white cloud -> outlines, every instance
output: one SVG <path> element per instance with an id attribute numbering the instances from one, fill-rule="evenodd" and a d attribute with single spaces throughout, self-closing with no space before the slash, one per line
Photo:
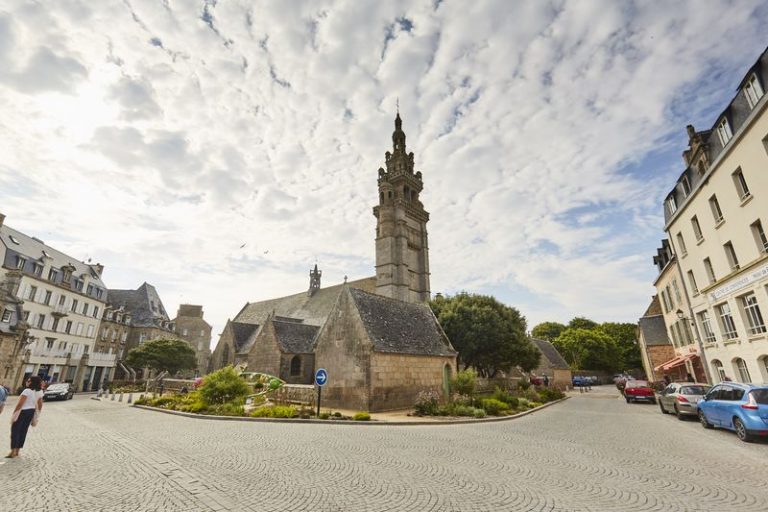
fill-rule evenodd
<path id="1" fill-rule="evenodd" d="M 692 120 L 710 123 L 729 97 L 740 75 L 764 47 L 765 10 L 750 1 L 666 4 L 601 2 L 411 2 L 291 2 L 276 8 L 269 3 L 74 2 L 0 2 L 0 146 L 5 159 L 0 169 L 0 206 L 10 225 L 41 237 L 62 250 L 106 263 L 105 280 L 113 288 L 136 287 L 146 280 L 156 285 L 170 311 L 180 302 L 202 303 L 217 332 L 246 302 L 301 291 L 316 257 L 328 284 L 373 274 L 376 172 L 390 146 L 395 100 L 399 98 L 408 144 L 426 181 L 422 200 L 433 217 L 429 225 L 433 291 L 506 289 L 531 323 L 586 314 L 598 320 L 634 321 L 647 306 L 654 270 L 650 262 L 662 232 L 660 201 L 682 163 L 675 159 L 643 167 L 644 158 L 657 148 L 684 144 L 684 125 Z M 512 290 L 525 290 L 525 298 L 515 299 Z"/>

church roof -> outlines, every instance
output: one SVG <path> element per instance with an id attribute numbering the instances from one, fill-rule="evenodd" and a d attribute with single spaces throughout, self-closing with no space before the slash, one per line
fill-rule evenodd
<path id="1" fill-rule="evenodd" d="M 439 355 L 452 356 L 456 354 L 447 337 L 443 332 L 429 306 L 401 301 L 377 295 L 353 288 L 349 290 L 367 332 L 377 352 L 384 352 L 421 355 Z"/>
<path id="2" fill-rule="evenodd" d="M 262 325 L 270 314 L 278 316 L 304 320 L 305 324 L 320 326 L 324 324 L 344 286 L 343 284 L 317 289 L 311 296 L 304 292 L 284 297 L 267 300 L 246 305 L 234 320 L 240 323 Z M 370 277 L 346 283 L 351 288 L 357 288 L 373 292 L 376 286 L 376 277 Z"/>
<path id="3" fill-rule="evenodd" d="M 554 368 L 568 369 L 569 365 L 553 345 L 549 341 L 535 338 L 532 338 L 532 341 L 539 350 L 542 355 L 547 359 Z"/>
<path id="4" fill-rule="evenodd" d="M 258 324 L 248 324 L 232 321 L 231 325 L 233 336 L 233 343 L 236 351 L 240 352 L 244 350 L 246 345 L 253 334 L 258 330 L 259 326 Z"/>
<path id="5" fill-rule="evenodd" d="M 273 324 L 276 338 L 283 352 L 297 354 L 313 352 L 313 343 L 315 336 L 319 329 L 319 326 L 310 325 L 293 321 L 283 321 L 274 319 Z"/>

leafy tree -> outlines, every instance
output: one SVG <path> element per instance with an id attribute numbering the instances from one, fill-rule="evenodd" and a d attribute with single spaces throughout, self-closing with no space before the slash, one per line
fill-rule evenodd
<path id="1" fill-rule="evenodd" d="M 622 367 L 621 370 L 637 369 L 642 368 L 642 363 L 640 349 L 637 340 L 637 325 L 630 323 L 617 323 L 607 322 L 600 324 L 599 329 L 612 338 L 617 345 L 621 354 Z"/>
<path id="2" fill-rule="evenodd" d="M 239 399 L 245 398 L 251 390 L 245 381 L 232 366 L 227 366 L 206 376 L 198 392 L 207 405 L 222 404 Z"/>
<path id="3" fill-rule="evenodd" d="M 455 379 L 451 383 L 451 389 L 460 394 L 472 396 L 474 393 L 476 385 L 476 381 L 477 373 L 472 369 L 467 369 L 458 372 Z"/>
<path id="4" fill-rule="evenodd" d="M 574 317 L 569 323 L 567 327 L 574 329 L 595 329 L 598 325 L 596 322 L 591 320 L 584 317 Z"/>
<path id="5" fill-rule="evenodd" d="M 167 371 L 171 374 L 175 374 L 179 371 L 193 369 L 197 367 L 196 354 L 187 342 L 177 339 L 161 338 L 154 340 L 148 341 L 129 351 L 125 361 L 130 366 L 136 368 L 148 368 L 160 371 Z"/>
<path id="6" fill-rule="evenodd" d="M 618 344 L 609 336 L 599 329 L 567 328 L 552 342 L 573 369 L 585 369 L 612 372 L 619 370 L 622 364 L 621 355 Z"/>
<path id="7" fill-rule="evenodd" d="M 558 337 L 562 331 L 566 329 L 566 326 L 557 322 L 546 321 L 537 325 L 532 329 L 531 334 L 535 338 L 551 341 Z"/>
<path id="8" fill-rule="evenodd" d="M 459 359 L 465 368 L 474 368 L 481 377 L 492 377 L 499 371 L 507 371 L 517 365 L 527 372 L 538 366 L 540 353 L 526 336 L 526 321 L 517 309 L 502 304 L 493 297 L 462 292 L 452 297 L 438 297 L 429 304 L 459 355 Z"/>

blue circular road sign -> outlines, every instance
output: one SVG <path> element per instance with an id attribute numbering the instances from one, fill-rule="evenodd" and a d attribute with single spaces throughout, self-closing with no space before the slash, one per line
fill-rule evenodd
<path id="1" fill-rule="evenodd" d="M 321 368 L 316 371 L 315 376 L 315 383 L 319 386 L 323 386 L 327 383 L 328 377 L 327 371 L 325 369 Z"/>

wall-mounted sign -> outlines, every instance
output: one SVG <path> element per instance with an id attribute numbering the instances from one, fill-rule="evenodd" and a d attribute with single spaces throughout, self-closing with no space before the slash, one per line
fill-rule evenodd
<path id="1" fill-rule="evenodd" d="M 737 291 L 746 287 L 752 283 L 768 276 L 768 264 L 765 264 L 741 275 L 736 279 L 720 287 L 709 294 L 710 300 L 713 301 L 717 301 L 733 292 Z"/>

